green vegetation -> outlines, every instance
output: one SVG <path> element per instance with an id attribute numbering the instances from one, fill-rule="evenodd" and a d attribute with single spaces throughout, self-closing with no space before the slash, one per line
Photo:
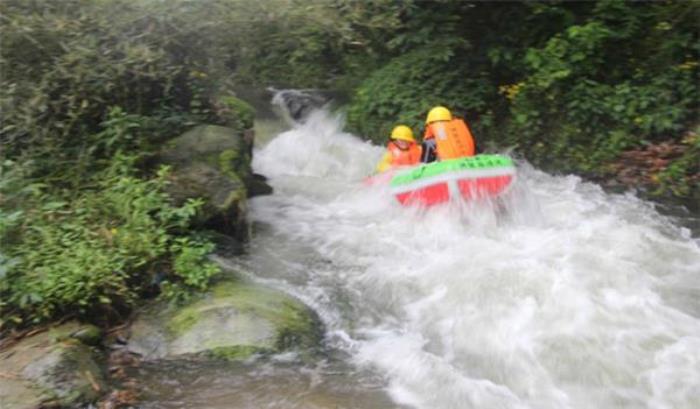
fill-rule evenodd
<path id="1" fill-rule="evenodd" d="M 222 359 L 229 361 L 241 361 L 247 359 L 256 354 L 269 354 L 275 352 L 270 349 L 247 345 L 237 345 L 239 346 L 219 347 L 208 350 L 206 354 L 213 358 Z"/>
<path id="2" fill-rule="evenodd" d="M 203 14 L 212 10 L 162 2 L 100 1 L 5 1 L 1 3 L 0 53 L 2 128 L 2 171 L 0 189 L 0 231 L 3 249 L 0 258 L 0 329 L 36 324 L 69 314 L 102 323 L 121 319 L 139 297 L 153 292 L 159 283 L 164 283 L 164 295 L 179 299 L 190 289 L 202 290 L 218 269 L 204 258 L 214 245 L 187 228 L 202 204 L 197 199 L 176 207 L 164 192 L 169 171 L 148 166 L 148 159 L 163 141 L 197 123 L 239 123 L 241 128 L 250 124 L 250 111 L 238 118 L 242 105 L 219 107 L 213 95 L 225 95 L 222 63 L 217 64 L 220 27 L 211 27 Z M 223 108 L 227 117 L 217 115 Z"/>
<path id="3" fill-rule="evenodd" d="M 239 130 L 249 129 L 253 127 L 255 112 L 254 108 L 244 101 L 233 96 L 227 95 L 218 99 L 219 104 L 217 113 L 225 122 L 226 126 Z"/>
<path id="4" fill-rule="evenodd" d="M 667 139 L 672 135 L 678 138 L 697 121 L 698 85 L 697 57 L 700 50 L 697 35 L 698 3 L 650 4 L 644 6 L 614 2 L 599 2 L 586 20 L 571 26 L 551 38 L 541 47 L 528 49 L 524 58 L 527 65 L 526 75 L 513 91 L 511 112 L 512 119 L 506 141 L 516 144 L 538 163 L 548 161 L 558 168 L 582 171 L 594 171 L 620 154 L 624 149 Z"/>
<path id="5" fill-rule="evenodd" d="M 202 204 L 194 200 L 177 207 L 165 193 L 168 172 L 153 165 L 151 158 L 164 142 L 197 124 L 219 124 L 242 130 L 252 126 L 253 109 L 227 91 L 235 84 L 337 88 L 351 93 L 347 124 L 357 133 L 380 143 L 397 122 L 405 122 L 419 132 L 429 107 L 442 103 L 467 119 L 482 147 L 511 147 L 540 167 L 606 177 L 630 164 L 630 155 L 637 155 L 639 166 L 654 165 L 636 183 L 650 184 L 655 194 L 700 199 L 700 149 L 698 108 L 700 76 L 700 3 L 691 1 L 628 2 L 612 0 L 589 2 L 479 2 L 436 0 L 283 0 L 253 1 L 5 0 L 0 5 L 1 169 L 0 196 L 0 308 L 2 329 L 37 323 L 70 313 L 91 319 L 117 317 L 156 286 L 166 295 L 179 300 L 183 288 L 203 289 L 217 270 L 204 259 L 213 246 L 190 228 Z M 247 153 L 223 152 L 218 159 L 233 172 L 247 165 Z"/>
<path id="6" fill-rule="evenodd" d="M 700 6 L 697 2 L 628 3 L 619 1 L 600 1 L 595 3 L 544 3 L 497 5 L 482 3 L 469 4 L 451 2 L 444 4 L 444 12 L 452 15 L 456 23 L 452 25 L 441 23 L 435 13 L 422 21 L 425 26 L 442 25 L 444 33 L 432 37 L 434 43 L 406 53 L 401 52 L 361 84 L 349 109 L 349 124 L 362 134 L 380 142 L 396 122 L 406 122 L 418 130 L 427 111 L 435 103 L 446 104 L 468 120 L 481 142 L 491 146 L 512 146 L 536 165 L 550 169 L 605 176 L 623 151 L 664 142 L 679 144 L 685 153 L 670 159 L 669 165 L 651 180 L 656 183 L 656 193 L 669 193 L 681 197 L 699 197 L 697 136 L 686 136 L 698 123 L 700 41 L 697 36 Z M 419 10 L 429 6 L 419 2 L 413 6 Z M 469 29 L 481 21 L 480 30 Z"/>
<path id="7" fill-rule="evenodd" d="M 397 123 L 404 123 L 415 129 L 420 129 L 425 121 L 425 115 L 434 105 L 445 105 L 451 107 L 461 107 L 476 111 L 488 109 L 487 103 L 488 97 L 487 79 L 476 75 L 472 78 L 463 78 L 459 71 L 452 69 L 459 59 L 451 47 L 439 45 L 425 47 L 398 57 L 377 71 L 359 87 L 348 113 L 348 120 L 359 134 L 364 135 L 381 145 Z M 416 84 L 409 87 L 405 84 Z"/>
<path id="8" fill-rule="evenodd" d="M 117 319 L 156 283 L 156 278 L 162 275 L 167 285 L 165 294 L 172 297 L 181 296 L 184 288 L 205 289 L 209 279 L 219 270 L 204 257 L 213 249 L 213 244 L 191 235 L 183 235 L 190 219 L 201 205 L 201 201 L 191 200 L 179 208 L 172 206 L 163 191 L 166 183 L 167 169 L 161 169 L 154 179 L 140 179 L 134 175 L 133 158 L 118 154 L 108 167 L 90 178 L 89 185 L 76 190 L 58 190 L 39 183 L 28 184 L 21 174 L 32 171 L 8 160 L 3 167 L 3 208 L 0 217 L 3 242 L 2 274 L 0 284 L 3 324 L 36 323 L 66 314 L 75 314 L 84 318 L 103 317 Z"/>

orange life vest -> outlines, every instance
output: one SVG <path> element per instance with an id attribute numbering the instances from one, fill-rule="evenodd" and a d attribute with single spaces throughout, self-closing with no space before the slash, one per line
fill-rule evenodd
<path id="1" fill-rule="evenodd" d="M 403 150 L 401 149 L 393 142 L 389 142 L 387 147 L 392 157 L 391 166 L 405 166 L 418 164 L 420 162 L 421 152 L 421 146 L 415 143 L 411 143 L 407 149 Z"/>
<path id="2" fill-rule="evenodd" d="M 475 152 L 475 146 L 473 137 L 465 122 L 459 118 L 455 118 L 450 121 L 439 121 L 428 124 L 425 131 L 424 139 L 435 138 L 436 144 L 436 153 L 439 160 L 444 160 L 470 156 L 474 156 Z"/>

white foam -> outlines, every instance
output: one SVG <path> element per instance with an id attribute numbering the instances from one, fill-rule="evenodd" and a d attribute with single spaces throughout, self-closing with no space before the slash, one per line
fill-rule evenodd
<path id="1" fill-rule="evenodd" d="M 654 211 L 653 207 L 631 195 L 608 195 L 597 186 L 573 176 L 551 176 L 519 162 L 517 184 L 503 201 L 444 205 L 428 211 L 402 207 L 392 199 L 386 186 L 365 187 L 360 180 L 371 172 L 384 150 L 342 131 L 342 119 L 319 110 L 305 124 L 283 133 L 255 153 L 254 170 L 268 176 L 276 194 L 255 199 L 251 202 L 251 219 L 272 225 L 274 245 L 305 249 L 294 260 L 306 265 L 293 277 L 279 278 L 320 309 L 339 348 L 346 348 L 357 364 L 371 366 L 387 376 L 390 394 L 397 402 L 420 408 L 700 408 L 700 249 L 697 241 Z"/>

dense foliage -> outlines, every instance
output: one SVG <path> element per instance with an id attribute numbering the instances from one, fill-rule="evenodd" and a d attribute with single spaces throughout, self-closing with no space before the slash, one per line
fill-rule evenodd
<path id="1" fill-rule="evenodd" d="M 52 189 L 41 183 L 25 184 L 33 164 L 19 164 L 8 161 L 3 164 L 2 192 L 4 201 L 0 227 L 4 246 L 0 268 L 0 292 L 3 296 L 0 306 L 6 324 L 20 324 L 25 320 L 35 323 L 61 315 L 70 314 L 103 322 L 119 318 L 140 296 L 155 289 L 160 280 L 167 280 L 169 294 L 175 295 L 177 288 L 190 287 L 197 289 L 205 288 L 209 278 L 217 272 L 216 267 L 203 259 L 212 248 L 211 244 L 194 236 L 183 235 L 190 219 L 202 203 L 193 199 L 180 207 L 172 206 L 163 191 L 168 169 L 162 169 L 154 179 L 144 180 L 134 176 L 133 158 L 118 154 L 107 168 L 90 178 L 93 186 L 76 191 Z"/>
<path id="2" fill-rule="evenodd" d="M 619 155 L 622 150 L 637 145 L 667 139 L 671 136 L 681 138 L 684 131 L 698 122 L 698 54 L 700 47 L 697 36 L 698 6 L 692 3 L 635 5 L 616 2 L 599 2 L 585 21 L 568 27 L 548 40 L 542 47 L 527 49 L 524 60 L 527 65 L 526 75 L 511 90 L 512 120 L 506 141 L 521 147 L 538 163 L 549 161 L 557 166 L 577 170 L 591 171 Z"/>
<path id="3" fill-rule="evenodd" d="M 471 4 L 448 2 L 430 14 L 427 2 L 416 2 L 412 16 L 405 14 L 407 28 L 416 17 L 427 27 L 438 25 L 446 27 L 441 34 L 429 36 L 434 43 L 408 52 L 398 48 L 393 58 L 360 85 L 349 111 L 349 123 L 360 133 L 380 141 L 394 123 L 406 122 L 418 130 L 428 108 L 437 103 L 447 105 L 470 122 L 481 142 L 502 147 L 511 146 L 536 164 L 550 169 L 604 175 L 625 150 L 667 141 L 683 146 L 683 154 L 675 157 L 653 179 L 658 193 L 671 192 L 680 197 L 699 196 L 698 118 L 700 41 L 699 37 L 700 5 L 695 2 L 628 3 L 619 1 L 600 1 L 595 3 Z M 442 12 L 453 17 L 456 23 L 451 27 L 439 20 Z"/>
<path id="4" fill-rule="evenodd" d="M 225 80 L 223 66 L 216 57 L 221 40 L 220 29 L 208 23 L 209 8 L 159 2 L 52 0 L 12 1 L 1 2 L 0 49 L 2 128 L 2 181 L 0 196 L 0 232 L 3 246 L 0 258 L 0 327 L 24 326 L 72 313 L 91 320 L 118 319 L 138 297 L 163 287 L 165 295 L 178 298 L 186 288 L 202 289 L 217 270 L 205 257 L 213 245 L 185 228 L 202 203 L 191 202 L 179 207 L 174 206 L 164 192 L 167 171 L 148 168 L 146 159 L 163 140 L 196 123 L 224 123 L 241 128 L 252 125 L 250 108 L 230 97 L 220 105 L 216 102 Z"/>
<path id="5" fill-rule="evenodd" d="M 2 103 L 3 125 L 0 136 L 4 145 L 13 155 L 30 147 L 34 155 L 38 149 L 74 157 L 78 155 L 77 151 L 95 144 L 84 139 L 98 132 L 111 106 L 149 119 L 149 140 L 118 141 L 120 149 L 145 149 L 145 144 L 195 122 L 216 121 L 215 108 L 209 100 L 225 77 L 217 53 L 221 41 L 220 28 L 207 23 L 208 9 L 149 2 L 140 5 L 129 1 L 108 1 L 88 2 L 76 0 L 36 1 L 4 1 L 1 6 L 5 21 L 1 26 L 2 50 L 0 61 L 3 85 Z M 102 146 L 97 155 L 108 156 L 110 147 Z"/>

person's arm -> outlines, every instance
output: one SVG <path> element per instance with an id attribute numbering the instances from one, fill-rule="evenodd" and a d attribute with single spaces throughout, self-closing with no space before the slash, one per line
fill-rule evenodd
<path id="1" fill-rule="evenodd" d="M 424 140 L 421 145 L 421 163 L 429 163 L 435 161 L 436 157 L 436 153 L 435 151 L 436 147 L 436 143 L 435 138 L 429 138 L 431 139 Z"/>
<path id="2" fill-rule="evenodd" d="M 378 164 L 376 168 L 377 173 L 381 173 L 387 170 L 391 167 L 392 157 L 391 153 L 387 152 L 386 151 Z"/>
<path id="3" fill-rule="evenodd" d="M 421 144 L 421 163 L 428 163 L 434 161 L 436 158 L 435 147 L 436 149 L 436 144 L 432 128 L 429 124 L 426 124 L 425 130 L 423 136 L 423 141 Z"/>

